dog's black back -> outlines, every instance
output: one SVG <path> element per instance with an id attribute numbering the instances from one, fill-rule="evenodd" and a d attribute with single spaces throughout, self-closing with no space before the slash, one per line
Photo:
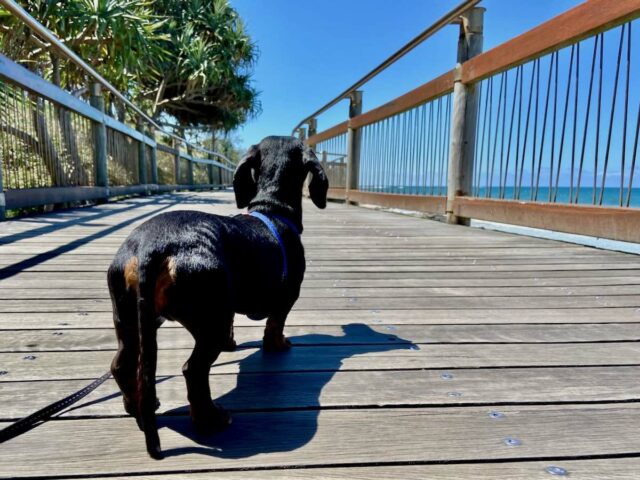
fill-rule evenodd
<path id="1" fill-rule="evenodd" d="M 234 189 L 238 207 L 261 213 L 270 218 L 280 237 L 279 241 L 263 221 L 251 215 L 228 217 L 190 211 L 177 211 L 159 215 L 136 228 L 122 245 L 109 269 L 108 280 L 114 311 L 114 322 L 119 342 L 119 350 L 112 364 L 112 372 L 122 391 L 126 410 L 136 417 L 145 434 L 148 452 L 157 459 L 161 456 L 155 418 L 155 370 L 157 358 L 156 329 L 164 318 L 179 321 L 192 333 L 197 343 L 192 356 L 183 369 L 186 377 L 192 416 L 196 422 L 213 423 L 223 421 L 211 407 L 207 375 L 211 364 L 230 340 L 234 313 L 242 313 L 254 318 L 268 318 L 265 340 L 274 348 L 285 348 L 282 330 L 287 315 L 298 297 L 305 267 L 304 251 L 299 236 L 302 229 L 302 190 L 306 175 L 311 174 L 309 189 L 312 201 L 320 208 L 325 208 L 328 182 L 320 164 L 311 150 L 294 137 L 267 137 L 258 145 L 252 146 L 238 166 L 234 178 Z M 287 264 L 286 276 L 283 271 L 285 260 Z"/>

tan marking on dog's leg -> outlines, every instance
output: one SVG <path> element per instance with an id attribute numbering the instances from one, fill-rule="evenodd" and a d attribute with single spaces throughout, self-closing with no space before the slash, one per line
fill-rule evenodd
<path id="1" fill-rule="evenodd" d="M 138 270 L 139 262 L 137 257 L 135 255 L 129 259 L 125 265 L 124 272 L 125 285 L 128 290 L 132 289 L 137 290 L 139 283 L 139 277 Z"/>
<path id="2" fill-rule="evenodd" d="M 168 288 L 174 284 L 176 279 L 176 273 L 177 267 L 175 257 L 167 257 L 164 261 L 156 281 L 154 300 L 155 309 L 158 314 L 161 314 L 168 304 L 167 293 Z"/>

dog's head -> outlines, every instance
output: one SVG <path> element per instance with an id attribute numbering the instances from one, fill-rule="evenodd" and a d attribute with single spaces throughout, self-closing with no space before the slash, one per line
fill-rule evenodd
<path id="1" fill-rule="evenodd" d="M 250 207 L 265 211 L 294 214 L 297 220 L 301 220 L 301 210 L 302 190 L 306 177 L 310 174 L 309 190 L 310 198 L 317 207 L 325 209 L 328 186 L 328 181 L 324 171 L 314 152 L 300 140 L 293 137 L 270 136 L 262 140 L 260 144 L 251 146 L 238 165 L 234 176 L 233 185 L 238 208 Z"/>

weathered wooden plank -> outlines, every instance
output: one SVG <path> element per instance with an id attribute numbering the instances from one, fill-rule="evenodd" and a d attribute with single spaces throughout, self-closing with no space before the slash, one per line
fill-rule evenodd
<path id="1" fill-rule="evenodd" d="M 55 474 L 63 476 L 82 474 L 125 474 L 149 472 L 190 472 L 220 468 L 239 469 L 250 467 L 292 467 L 355 464 L 363 466 L 389 462 L 402 463 L 518 459 L 561 459 L 578 456 L 636 454 L 640 449 L 640 413 L 638 405 L 617 405 L 585 406 L 522 406 L 501 408 L 505 416 L 497 420 L 490 417 L 487 407 L 472 407 L 455 409 L 399 409 L 341 410 L 236 414 L 233 422 L 226 431 L 207 437 L 195 436 L 187 416 L 159 417 L 160 435 L 166 457 L 161 463 L 151 459 L 146 454 L 142 435 L 131 418 L 52 421 L 6 443 L 0 451 L 0 475 L 17 477 Z M 506 438 L 515 438 L 523 442 L 516 447 L 504 444 Z"/>
<path id="2" fill-rule="evenodd" d="M 307 267 L 307 275 L 311 278 L 318 273 L 330 272 L 334 273 L 351 272 L 372 272 L 409 273 L 415 271 L 464 271 L 465 269 L 485 271 L 516 269 L 520 267 L 531 270 L 546 269 L 562 270 L 566 265 L 568 271 L 574 271 L 577 264 L 584 268 L 595 264 L 599 269 L 605 261 L 608 268 L 617 268 L 628 269 L 629 259 L 621 258 L 617 259 L 605 257 L 574 257 L 559 258 L 488 259 L 480 258 L 421 259 L 365 260 L 345 260 L 341 259 L 325 260 L 308 260 Z M 8 259 L 7 264 L 0 266 L 0 271 L 6 266 L 6 271 L 18 274 L 25 270 L 37 272 L 47 271 L 72 272 L 81 272 L 94 271 L 105 276 L 112 257 L 102 260 L 84 259 L 78 256 L 74 258 L 64 258 L 38 261 L 34 261 L 29 258 L 18 260 Z"/>
<path id="3" fill-rule="evenodd" d="M 578 328 L 575 324 L 473 325 L 374 325 L 352 324 L 345 326 L 316 325 L 312 326 L 287 326 L 286 335 L 299 339 L 297 345 L 387 344 L 399 341 L 411 342 L 420 344 L 455 343 L 540 343 L 622 341 L 640 341 L 640 323 L 581 324 Z M 113 328 L 98 329 L 79 329 L 3 330 L 0 336 L 0 352 L 66 351 L 73 350 L 116 350 L 117 344 Z M 193 340 L 190 334 L 176 323 L 166 322 L 158 335 L 158 348 L 193 348 Z M 252 326 L 236 326 L 234 333 L 239 347 L 260 347 L 265 322 L 256 323 Z M 326 339 L 320 342 L 314 339 L 316 335 Z M 350 328 L 349 335 L 345 335 L 345 328 Z"/>
<path id="4" fill-rule="evenodd" d="M 399 280 L 412 281 L 425 279 L 435 281 L 439 281 L 455 279 L 472 280 L 476 279 L 487 280 L 503 280 L 523 279 L 537 281 L 543 279 L 563 279 L 590 278 L 605 279 L 609 277 L 640 277 L 640 270 L 634 269 L 618 269 L 618 264 L 607 269 L 567 270 L 562 269 L 538 271 L 533 272 L 525 268 L 514 269 L 513 271 L 461 271 L 407 272 L 331 272 L 327 274 L 322 272 L 308 272 L 305 276 L 304 285 L 313 281 L 346 280 L 380 280 L 383 275 L 394 275 Z M 36 281 L 40 278 L 52 280 L 82 280 L 88 282 L 101 282 L 94 285 L 99 286 L 106 285 L 106 271 L 74 272 L 72 276 L 65 276 L 56 271 L 37 272 L 19 271 L 13 276 L 0 280 L 0 284 L 9 286 L 23 278 L 27 282 Z"/>
<path id="5" fill-rule="evenodd" d="M 307 480 L 311 479 L 340 480 L 347 478 L 362 480 L 402 479 L 409 480 L 494 480 L 498 479 L 521 480 L 548 480 L 552 477 L 547 469 L 554 466 L 565 469 L 573 480 L 601 480 L 606 479 L 635 480 L 636 472 L 640 471 L 640 458 L 635 458 L 612 458 L 600 460 L 522 461 L 513 462 L 445 464 L 359 467 L 313 468 L 292 468 L 260 471 L 256 470 L 250 472 L 250 478 L 257 480 Z M 149 480 L 176 480 L 185 478 L 184 474 L 127 477 L 121 476 L 107 478 L 119 480 L 126 478 Z M 249 472 L 233 471 L 215 472 L 216 480 L 235 480 L 248 478 Z M 210 480 L 212 473 L 190 473 L 188 478 L 196 480 Z M 106 477 L 94 477 L 98 480 L 106 480 Z"/>
<path id="6" fill-rule="evenodd" d="M 517 367 L 640 365 L 640 342 L 630 342 L 559 344 L 449 344 L 416 345 L 398 341 L 385 344 L 369 345 L 310 346 L 296 347 L 282 354 L 265 354 L 262 350 L 251 348 L 222 353 L 212 369 L 212 373 L 236 373 L 354 370 L 441 369 L 454 368 Z M 108 369 L 114 353 L 110 351 L 64 351 L 66 352 L 0 353 L 0 369 L 9 372 L 1 377 L 0 381 L 21 381 L 25 380 L 94 378 L 101 375 Z M 172 349 L 160 351 L 157 375 L 181 375 L 181 367 L 190 355 L 191 349 Z M 305 341 L 327 342 L 329 335 L 309 334 Z M 298 336 L 290 338 L 294 345 L 302 339 Z M 350 329 L 346 329 L 346 336 L 350 335 Z"/>
<path id="7" fill-rule="evenodd" d="M 370 288 L 363 287 L 355 288 L 349 288 L 337 286 L 330 288 L 302 288 L 300 298 L 339 298 L 344 297 L 367 298 L 403 298 L 426 297 L 506 297 L 515 296 L 536 297 L 591 296 L 595 295 L 602 296 L 640 295 L 640 276 L 635 285 L 626 284 L 609 286 L 604 285 L 590 286 L 575 286 L 571 287 L 561 286 L 537 287 L 531 286 L 511 287 L 507 286 L 493 287 L 483 287 L 479 286 L 471 288 L 459 287 L 410 287 L 406 286 L 389 288 L 382 287 Z M 0 292 L 0 300 L 28 300 L 67 299 L 71 300 L 80 299 L 109 299 L 109 291 L 104 288 L 58 288 L 52 285 L 48 288 L 3 288 Z"/>
<path id="8" fill-rule="evenodd" d="M 532 264 L 500 265 L 459 265 L 455 264 L 439 265 L 382 266 L 325 266 L 308 269 L 305 278 L 332 278 L 338 276 L 348 276 L 367 274 L 389 276 L 389 278 L 402 278 L 435 273 L 455 273 L 522 272 L 527 271 L 531 275 L 535 275 L 539 272 L 558 271 L 570 272 L 614 269 L 620 272 L 640 269 L 640 262 L 621 262 L 613 264 L 609 262 L 605 263 L 577 263 L 540 265 Z M 70 274 L 92 272 L 105 274 L 110 262 L 105 260 L 104 264 L 88 265 L 84 262 L 79 261 L 77 265 L 45 262 L 39 264 L 22 266 L 8 265 L 3 268 L 4 272 L 14 274 L 25 272 L 59 272 L 63 274 Z"/>
<path id="9" fill-rule="evenodd" d="M 360 245 L 352 243 L 341 248 L 332 248 L 307 246 L 308 258 L 315 261 L 332 261 L 343 260 L 373 261 L 403 259 L 430 260 L 452 260 L 470 258 L 478 258 L 501 260 L 509 259 L 514 260 L 533 260 L 549 258 L 595 258 L 617 260 L 624 259 L 637 261 L 637 255 L 588 249 L 584 247 L 547 248 L 534 246 L 529 247 L 518 244 L 501 244 L 470 246 L 468 241 L 459 245 L 449 242 L 434 244 L 427 239 L 420 245 L 406 245 L 404 241 L 389 242 L 387 246 L 371 246 L 364 242 Z M 35 254 L 42 255 L 50 253 L 62 244 L 67 250 L 64 255 L 75 261 L 82 259 L 96 263 L 113 258 L 119 245 L 103 245 L 88 243 L 69 245 L 62 242 L 39 245 L 24 244 L 20 242 L 0 246 L 3 262 L 24 260 Z M 364 245 L 367 249 L 363 250 Z"/>
<path id="10" fill-rule="evenodd" d="M 522 324 L 531 323 L 548 325 L 562 323 L 570 323 L 578 325 L 589 323 L 611 323 L 612 321 L 620 323 L 635 323 L 640 321 L 640 309 L 632 307 L 619 307 L 614 309 L 606 307 L 592 308 L 558 309 L 541 308 L 525 309 L 469 309 L 447 310 L 438 309 L 430 310 L 421 309 L 409 310 L 333 310 L 330 315 L 321 310 L 293 310 L 287 318 L 287 326 L 328 325 L 344 325 L 354 323 L 400 325 L 414 324 L 419 325 L 452 324 L 466 325 L 489 324 Z M 0 319 L 0 329 L 30 329 L 109 328 L 113 327 L 111 310 L 94 312 L 81 311 L 75 312 L 33 312 L 3 313 Z M 255 326 L 256 322 L 252 321 L 241 315 L 236 315 L 235 325 Z"/>
<path id="11" fill-rule="evenodd" d="M 575 295 L 562 297 L 554 296 L 539 297 L 515 296 L 495 297 L 414 297 L 409 300 L 404 298 L 368 298 L 348 297 L 322 298 L 299 298 L 293 310 L 345 310 L 426 309 L 506 309 L 539 308 L 562 308 L 567 309 L 597 307 L 640 307 L 640 295 L 599 295 L 581 296 Z M 0 304 L 0 313 L 41 312 L 79 312 L 111 311 L 111 301 L 106 299 L 76 299 L 71 302 L 65 299 L 24 300 L 3 300 Z"/>
<path id="12" fill-rule="evenodd" d="M 283 374 L 227 375 L 215 375 L 210 378 L 212 394 L 216 401 L 231 411 L 259 411 L 280 409 L 411 406 L 437 406 L 494 405 L 496 410 L 500 410 L 500 404 L 530 403 L 633 401 L 640 400 L 640 382 L 636 382 L 640 367 L 628 367 L 534 368 L 468 369 L 455 370 L 451 381 L 443 381 L 438 370 L 414 371 L 382 371 L 308 372 Z M 84 387 L 88 380 L 45 381 L 32 382 L 5 382 L 0 389 L 0 403 L 3 407 L 0 419 L 18 419 Z M 123 414 L 123 408 L 116 381 L 110 380 L 61 415 L 67 417 L 88 416 L 118 416 Z M 186 389 L 182 374 L 158 379 L 157 390 L 161 405 L 159 414 L 179 410 L 185 413 Z"/>
<path id="13" fill-rule="evenodd" d="M 316 291 L 350 289 L 356 290 L 383 289 L 396 288 L 400 294 L 405 288 L 410 290 L 435 287 L 441 288 L 509 287 L 513 289 L 520 288 L 524 290 L 530 287 L 564 287 L 568 288 L 585 286 L 594 287 L 609 287 L 622 286 L 627 287 L 640 285 L 640 276 L 604 276 L 600 277 L 588 276 L 581 277 L 511 278 L 469 278 L 455 276 L 447 278 L 411 278 L 397 279 L 392 282 L 382 278 L 366 279 L 307 279 L 303 283 L 300 295 L 308 297 L 317 295 Z M 82 295 L 86 297 L 96 297 L 108 295 L 106 279 L 104 275 L 93 278 L 69 278 L 55 274 L 43 275 L 30 275 L 20 274 L 0 282 L 0 298 L 41 298 L 61 296 Z M 72 289 L 76 292 L 64 292 Z"/>

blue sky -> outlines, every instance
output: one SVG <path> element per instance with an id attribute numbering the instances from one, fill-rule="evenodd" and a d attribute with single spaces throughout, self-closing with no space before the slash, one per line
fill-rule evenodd
<path id="1" fill-rule="evenodd" d="M 327 0 L 312 2 L 285 0 L 230 0 L 244 19 L 250 34 L 260 50 L 260 56 L 254 72 L 254 84 L 261 92 L 262 114 L 238 130 L 237 134 L 245 147 L 270 134 L 288 134 L 296 123 L 350 85 L 459 2 L 446 0 Z M 457 27 L 451 25 L 417 48 L 364 87 L 364 111 L 374 108 L 452 68 L 455 62 L 457 35 Z M 521 0 L 486 0 L 481 3 L 487 10 L 485 16 L 485 51 L 581 3 L 577 0 L 545 0 L 532 2 Z M 319 119 L 319 131 L 346 119 L 347 104 L 345 100 Z"/>

